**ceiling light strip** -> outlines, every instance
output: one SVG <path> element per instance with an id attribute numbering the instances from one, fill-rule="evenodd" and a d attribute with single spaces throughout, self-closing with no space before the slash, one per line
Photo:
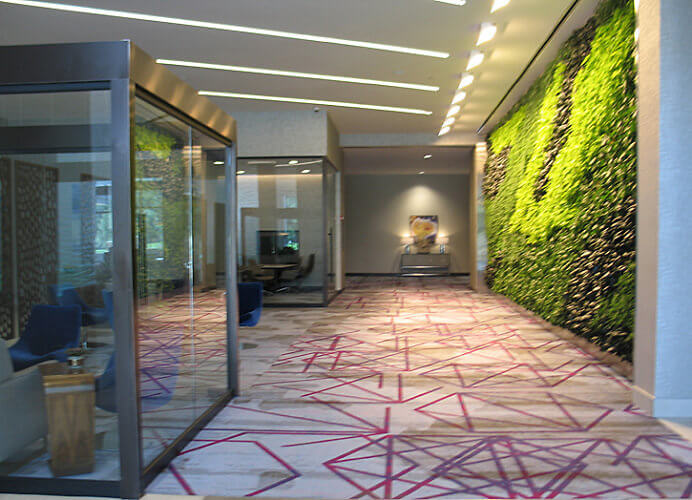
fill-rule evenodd
<path id="1" fill-rule="evenodd" d="M 434 0 L 441 3 L 444 3 L 459 6 L 463 6 L 466 4 L 466 0 Z"/>
<path id="2" fill-rule="evenodd" d="M 157 59 L 156 63 L 175 66 L 226 71 L 288 77 L 323 80 L 348 83 L 382 86 L 434 92 L 441 90 L 438 86 L 435 86 L 368 79 L 332 75 L 308 73 L 260 68 L 207 63 L 166 59 Z"/>
<path id="3" fill-rule="evenodd" d="M 255 100 L 281 102 L 297 103 L 328 106 L 392 112 L 408 114 L 425 115 L 432 115 L 431 111 L 412 108 L 407 108 L 364 104 L 345 102 L 307 99 L 261 95 L 211 91 L 207 91 L 201 90 L 198 95 L 218 97 Z"/>
<path id="4" fill-rule="evenodd" d="M 291 39 L 355 47 L 408 54 L 447 59 L 451 54 L 445 52 L 433 51 L 393 45 L 329 37 L 234 25 L 155 15 L 134 12 L 105 9 L 42 1 L 28 0 L 0 0 L 0 3 L 18 5 L 76 13 L 89 14 L 111 17 L 146 21 L 216 30 L 242 33 Z"/>

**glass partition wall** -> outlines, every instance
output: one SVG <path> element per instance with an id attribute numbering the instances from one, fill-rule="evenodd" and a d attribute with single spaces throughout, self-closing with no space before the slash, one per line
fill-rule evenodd
<path id="1" fill-rule="evenodd" d="M 234 128 L 233 120 L 128 42 L 44 46 L 0 47 L 0 66 L 9 70 L 0 76 L 0 421 L 0 492 L 138 497 L 148 482 L 237 391 L 236 341 L 237 311 L 236 276 L 225 269 L 236 257 L 229 216 L 235 187 Z M 26 60 L 36 61 L 47 75 L 25 74 Z M 84 68 L 75 63 L 65 72 L 65 60 L 80 61 Z"/>
<path id="2" fill-rule="evenodd" d="M 335 293 L 334 280 L 334 233 L 336 208 L 334 168 L 325 158 L 267 158 L 239 159 L 237 174 L 238 280 L 245 282 L 262 282 L 264 290 L 264 304 L 268 306 L 326 306 Z"/>

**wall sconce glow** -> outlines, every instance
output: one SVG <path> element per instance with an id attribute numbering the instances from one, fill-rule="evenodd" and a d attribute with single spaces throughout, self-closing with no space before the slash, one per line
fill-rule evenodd
<path id="1" fill-rule="evenodd" d="M 442 127 L 448 127 L 454 124 L 456 119 L 453 117 L 449 117 L 443 122 Z"/>
<path id="2" fill-rule="evenodd" d="M 494 0 L 494 2 L 491 9 L 491 13 L 493 13 L 498 10 L 506 6 L 510 3 L 511 0 Z"/>
<path id="3" fill-rule="evenodd" d="M 447 118 L 452 117 L 458 114 L 460 110 L 460 106 L 456 105 L 453 105 L 449 110 L 447 114 Z"/>
<path id="4" fill-rule="evenodd" d="M 423 158 L 427 160 L 428 159 L 432 158 L 432 154 L 425 154 Z"/>
<path id="5" fill-rule="evenodd" d="M 154 22 L 208 29 L 249 34 L 340 45 L 377 50 L 410 54 L 446 59 L 451 55 L 445 52 L 433 51 L 393 45 L 297 33 L 235 25 L 180 18 L 160 16 L 135 12 L 104 9 L 59 3 L 30 0 L 0 0 L 1 3 L 48 9 L 62 11 Z"/>
<path id="6" fill-rule="evenodd" d="M 444 3 L 458 6 L 462 6 L 466 4 L 466 0 L 434 0 L 441 3 Z"/>
<path id="7" fill-rule="evenodd" d="M 459 91 L 454 97 L 452 101 L 452 104 L 456 104 L 462 101 L 466 98 L 467 94 L 463 91 Z"/>
<path id="8" fill-rule="evenodd" d="M 322 80 L 338 82 L 381 86 L 435 92 L 439 91 L 439 87 L 435 86 L 366 79 L 332 75 L 287 71 L 271 69 L 239 66 L 226 65 L 197 62 L 166 59 L 157 59 L 156 63 L 174 66 L 216 70 L 245 73 L 287 77 Z"/>
<path id="9" fill-rule="evenodd" d="M 477 45 L 483 44 L 493 39 L 497 32 L 497 27 L 495 24 L 486 22 L 481 24 L 481 27 L 478 40 Z"/>
<path id="10" fill-rule="evenodd" d="M 484 56 L 483 52 L 477 51 L 473 50 L 475 51 L 471 51 L 468 64 L 466 69 L 469 70 L 478 66 L 484 61 Z"/>
<path id="11" fill-rule="evenodd" d="M 432 111 L 410 108 L 373 105 L 356 103 L 308 99 L 261 95 L 211 91 L 205 91 L 203 90 L 198 92 L 199 95 L 218 97 L 267 101 L 297 103 L 360 109 L 420 115 L 432 115 Z"/>
<path id="12" fill-rule="evenodd" d="M 311 172 L 311 170 L 309 169 L 305 169 L 301 171 L 302 174 L 306 174 Z"/>
<path id="13" fill-rule="evenodd" d="M 442 136 L 445 135 L 450 132 L 451 128 L 448 126 L 446 127 L 442 127 L 439 133 L 438 132 L 438 136 Z"/>
<path id="14" fill-rule="evenodd" d="M 237 170 L 237 175 L 241 175 L 246 173 L 247 172 L 243 170 L 239 170 L 238 172 Z"/>
<path id="15" fill-rule="evenodd" d="M 473 83 L 474 79 L 474 75 L 473 75 L 469 73 L 464 73 L 461 78 L 460 83 L 458 88 L 461 89 L 465 88 L 469 86 Z"/>

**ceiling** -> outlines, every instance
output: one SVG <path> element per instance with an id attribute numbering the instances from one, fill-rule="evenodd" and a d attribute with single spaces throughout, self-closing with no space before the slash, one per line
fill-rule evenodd
<path id="1" fill-rule="evenodd" d="M 481 47 L 486 54 L 486 61 L 474 71 L 476 80 L 470 88 L 453 132 L 475 131 L 500 100 L 571 4 L 573 0 L 513 0 L 507 7 L 490 14 L 492 0 L 469 0 L 464 7 L 427 0 L 171 0 L 70 0 L 63 3 L 342 38 L 448 52 L 452 55 L 444 59 L 320 43 L 51 10 L 0 3 L 0 45 L 131 39 L 153 57 L 346 76 L 440 86 L 440 92 L 432 92 L 210 70 L 173 67 L 172 71 L 197 89 L 373 104 L 430 110 L 434 114 L 427 116 L 327 107 L 341 134 L 376 134 L 437 133 L 477 40 L 481 22 L 494 22 L 499 29 L 495 39 Z M 254 101 L 211 97 L 226 112 L 304 109 L 312 105 Z"/>
<path id="2" fill-rule="evenodd" d="M 386 175 L 416 175 L 423 171 L 424 175 L 457 174 L 469 174 L 474 152 L 472 147 L 449 147 L 438 146 L 434 147 L 365 148 L 344 148 L 344 174 L 349 175 L 365 175 L 369 174 Z M 428 154 L 433 155 L 428 160 L 423 157 Z"/>

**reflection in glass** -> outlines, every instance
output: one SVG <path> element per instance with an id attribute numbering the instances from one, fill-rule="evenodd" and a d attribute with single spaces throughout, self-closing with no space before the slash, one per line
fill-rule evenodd
<path id="1" fill-rule="evenodd" d="M 114 380 L 109 381 L 108 368 L 115 349 L 112 327 L 112 288 L 111 252 L 113 243 L 110 91 L 71 92 L 0 95 L 0 244 L 0 332 L 5 340 L 0 341 L 0 421 L 7 430 L 0 441 L 0 475 L 40 477 L 68 476 L 83 479 L 119 480 L 118 425 L 117 408 L 104 403 L 103 395 L 115 388 Z M 82 368 L 68 369 L 68 356 Z"/>
<path id="2" fill-rule="evenodd" d="M 223 293 L 225 261 L 224 254 L 225 187 L 224 146 L 144 100 L 138 99 L 136 103 L 135 208 L 136 285 L 137 291 L 136 323 L 139 351 L 142 440 L 144 464 L 150 463 L 204 411 L 226 391 L 226 305 Z"/>

